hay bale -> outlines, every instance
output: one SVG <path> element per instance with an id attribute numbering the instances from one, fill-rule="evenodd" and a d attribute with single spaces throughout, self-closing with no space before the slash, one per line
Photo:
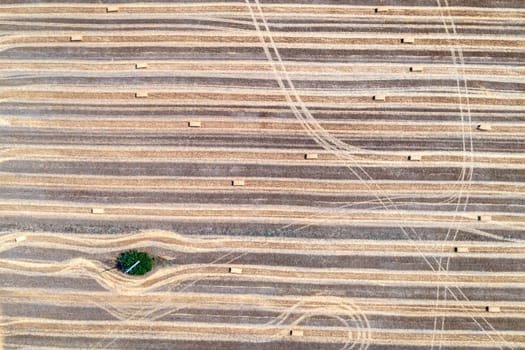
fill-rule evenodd
<path id="1" fill-rule="evenodd" d="M 110 6 L 106 7 L 106 9 L 107 14 L 108 13 L 112 13 L 117 12 L 119 11 L 119 7 L 117 6 Z"/>
<path id="2" fill-rule="evenodd" d="M 243 186 L 245 185 L 245 181 L 242 179 L 236 179 L 232 181 L 232 186 Z"/>
<path id="3" fill-rule="evenodd" d="M 410 155 L 406 158 L 410 161 L 421 161 L 422 157 L 423 156 L 419 155 L 413 154 L 415 155 Z"/>
<path id="4" fill-rule="evenodd" d="M 300 337 L 305 335 L 304 334 L 303 330 L 290 330 L 289 333 L 290 336 L 296 336 Z"/>
<path id="5" fill-rule="evenodd" d="M 242 268 L 230 267 L 229 270 L 230 273 L 235 274 L 242 274 Z"/>
<path id="6" fill-rule="evenodd" d="M 199 121 L 189 121 L 188 123 L 188 127 L 193 127 L 200 128 L 201 126 L 201 122 Z"/>
<path id="7" fill-rule="evenodd" d="M 91 208 L 91 213 L 94 214 L 104 214 L 104 208 Z"/>
<path id="8" fill-rule="evenodd" d="M 486 306 L 486 311 L 490 313 L 497 313 L 501 312 L 501 310 L 499 306 Z"/>
<path id="9" fill-rule="evenodd" d="M 15 242 L 18 243 L 20 243 L 26 240 L 28 238 L 25 236 L 19 236 L 15 238 Z"/>
<path id="10" fill-rule="evenodd" d="M 136 69 L 147 69 L 149 67 L 147 63 L 136 63 L 135 66 Z"/>
<path id="11" fill-rule="evenodd" d="M 401 43 L 406 44 L 414 44 L 415 42 L 415 38 L 413 37 L 406 37 L 401 39 Z"/>
<path id="12" fill-rule="evenodd" d="M 376 7 L 375 9 L 375 13 L 385 13 L 389 11 L 390 9 L 390 7 L 384 6 L 379 6 L 381 7 Z"/>
<path id="13" fill-rule="evenodd" d="M 136 98 L 147 98 L 148 96 L 148 92 L 136 92 L 135 95 Z"/>
<path id="14" fill-rule="evenodd" d="M 490 131 L 492 130 L 492 126 L 488 124 L 478 124 L 477 126 L 477 130 L 484 131 Z"/>
<path id="15" fill-rule="evenodd" d="M 384 101 L 386 100 L 386 96 L 383 94 L 377 94 L 373 96 L 373 100 L 378 101 Z"/>
<path id="16" fill-rule="evenodd" d="M 306 153 L 304 157 L 306 158 L 304 159 L 318 159 L 318 154 L 316 153 Z"/>
<path id="17" fill-rule="evenodd" d="M 70 41 L 74 42 L 78 42 L 83 41 L 83 36 L 81 35 L 74 35 L 70 36 Z"/>
<path id="18" fill-rule="evenodd" d="M 414 66 L 410 67 L 410 72 L 423 72 L 423 67 L 421 66 Z"/>
<path id="19" fill-rule="evenodd" d="M 490 215 L 478 215 L 477 218 L 478 221 L 491 221 L 491 219 L 492 219 Z"/>
<path id="20" fill-rule="evenodd" d="M 469 252 L 469 248 L 467 247 L 455 247 L 454 250 L 456 253 L 467 253 Z"/>

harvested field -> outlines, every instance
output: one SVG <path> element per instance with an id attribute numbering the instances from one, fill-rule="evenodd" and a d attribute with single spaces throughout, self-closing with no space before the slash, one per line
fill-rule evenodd
<path id="1" fill-rule="evenodd" d="M 323 349 L 332 350 L 429 349 L 525 349 L 525 4 L 516 0 L 345 0 L 146 1 L 48 0 L 3 0 L 0 6 L 0 290 L 0 349 Z M 126 275 L 115 268 L 115 257 L 129 249 L 142 250 L 158 258 L 153 271 L 143 276 Z"/>

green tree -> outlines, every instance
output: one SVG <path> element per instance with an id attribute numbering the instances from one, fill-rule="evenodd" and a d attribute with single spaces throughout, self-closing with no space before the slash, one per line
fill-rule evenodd
<path id="1" fill-rule="evenodd" d="M 120 271 L 125 272 L 131 267 L 138 261 L 141 261 L 135 267 L 128 272 L 128 274 L 133 275 L 143 275 L 151 270 L 153 266 L 154 262 L 154 257 L 151 256 L 144 252 L 140 252 L 134 249 L 121 253 L 117 259 L 117 267 Z"/>

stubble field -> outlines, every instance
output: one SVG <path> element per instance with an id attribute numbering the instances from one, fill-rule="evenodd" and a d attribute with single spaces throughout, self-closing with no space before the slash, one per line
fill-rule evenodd
<path id="1" fill-rule="evenodd" d="M 518 0 L 383 0 L 276 0 L 153 2 L 76 0 L 60 1 L 3 0 L 0 9 L 0 346 L 6 349 L 360 349 L 517 349 L 525 346 L 525 9 Z M 115 256 L 130 248 L 145 250 L 161 259 L 153 272 L 143 277 L 126 276 L 114 269 Z"/>

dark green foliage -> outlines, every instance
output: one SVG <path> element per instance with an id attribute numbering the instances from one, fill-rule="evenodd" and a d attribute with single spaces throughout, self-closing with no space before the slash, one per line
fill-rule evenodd
<path id="1" fill-rule="evenodd" d="M 132 269 L 129 273 L 131 275 L 143 275 L 151 270 L 155 259 L 144 252 L 140 252 L 134 249 L 121 253 L 117 259 L 117 268 L 123 272 L 124 272 L 140 260 L 140 263 Z"/>

